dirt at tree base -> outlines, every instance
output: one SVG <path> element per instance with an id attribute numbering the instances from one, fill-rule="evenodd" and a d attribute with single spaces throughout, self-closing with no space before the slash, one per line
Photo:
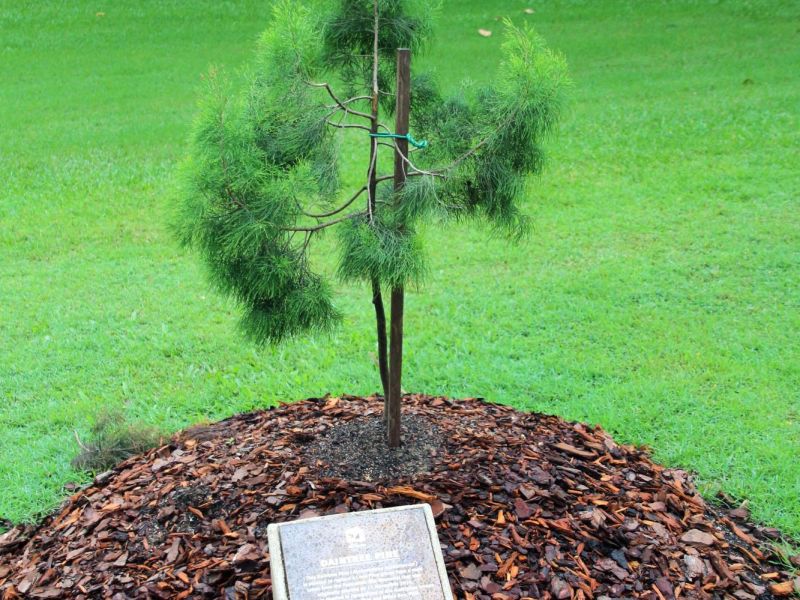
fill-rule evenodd
<path id="1" fill-rule="evenodd" d="M 331 464 L 331 441 L 358 431 L 381 417 L 382 399 L 353 397 L 311 399 L 268 410 L 239 415 L 207 427 L 193 427 L 175 436 L 170 444 L 128 460 L 69 498 L 60 509 L 36 526 L 18 526 L 0 537 L 0 597 L 5 598 L 271 598 L 271 584 L 266 530 L 270 522 L 423 502 L 432 506 L 455 598 L 472 600 L 648 598 L 731 598 L 742 600 L 790 595 L 796 582 L 771 556 L 768 543 L 777 533 L 749 523 L 744 509 L 722 510 L 705 503 L 685 472 L 653 464 L 645 450 L 617 444 L 602 429 L 471 399 L 457 401 L 413 394 L 404 399 L 403 411 L 413 434 L 427 436 L 401 476 L 388 481 L 374 468 L 375 480 L 332 478 L 331 473 L 345 473 L 358 453 L 338 453 Z"/>
<path id="2" fill-rule="evenodd" d="M 405 417 L 401 423 L 402 446 L 395 449 L 387 447 L 385 422 L 382 416 L 362 417 L 336 424 L 323 435 L 317 436 L 309 445 L 307 455 L 312 463 L 326 465 L 317 470 L 322 476 L 361 481 L 385 480 L 402 477 L 410 477 L 431 471 L 435 455 L 444 449 L 445 439 L 428 418 L 413 414 Z"/>

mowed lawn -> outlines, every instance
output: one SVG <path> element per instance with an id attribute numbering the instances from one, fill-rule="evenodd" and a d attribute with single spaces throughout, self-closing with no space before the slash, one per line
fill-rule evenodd
<path id="1" fill-rule="evenodd" d="M 622 441 L 651 446 L 658 461 L 695 471 L 709 498 L 719 489 L 749 502 L 755 517 L 796 536 L 800 533 L 800 13 L 797 2 L 445 0 L 438 40 L 424 62 L 453 87 L 465 78 L 488 81 L 498 60 L 504 16 L 534 25 L 568 60 L 575 86 L 560 134 L 549 143 L 550 167 L 531 184 L 527 209 L 536 223 L 530 241 L 513 247 L 477 227 L 432 228 L 426 233 L 430 257 L 430 281 L 407 299 L 407 391 L 478 397 L 602 425 Z M 209 291 L 197 260 L 177 247 L 165 226 L 178 193 L 176 166 L 183 154 L 202 74 L 212 62 L 236 79 L 259 31 L 268 25 L 269 3 L 204 1 L 72 2 L 0 0 L 0 519 L 28 520 L 58 504 L 64 483 L 87 480 L 68 463 L 101 407 L 119 407 L 127 416 L 172 431 L 192 423 L 312 395 L 376 392 L 372 312 L 366 288 L 343 287 L 338 301 L 346 320 L 334 336 L 301 340 L 261 350 L 241 340 L 235 328 L 237 308 Z M 345 160 L 345 180 L 356 185 L 364 169 L 357 153 Z"/>

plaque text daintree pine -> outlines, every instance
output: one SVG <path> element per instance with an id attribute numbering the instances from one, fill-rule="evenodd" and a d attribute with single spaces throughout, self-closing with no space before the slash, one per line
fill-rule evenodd
<path id="1" fill-rule="evenodd" d="M 344 0 L 310 3 L 277 1 L 272 22 L 262 37 L 245 89 L 233 91 L 218 73 L 210 71 L 184 170 L 186 185 L 176 224 L 181 241 L 202 253 L 212 284 L 242 305 L 241 327 L 254 341 L 276 343 L 301 332 L 330 329 L 339 318 L 329 277 L 314 271 L 308 256 L 316 239 L 328 229 L 338 229 L 339 281 L 366 281 L 375 313 L 379 370 L 386 405 L 387 443 L 399 446 L 403 334 L 404 290 L 423 281 L 427 263 L 420 232 L 425 224 L 483 218 L 497 231 L 519 239 L 528 229 L 519 205 L 530 174 L 539 172 L 543 164 L 542 140 L 556 123 L 567 78 L 564 59 L 548 50 L 540 36 L 505 22 L 504 58 L 490 87 L 465 85 L 445 96 L 429 73 L 411 72 L 411 54 L 424 48 L 431 32 L 431 17 L 436 8 L 430 0 Z M 336 159 L 345 145 L 364 145 L 369 151 L 361 187 L 342 193 Z M 388 324 L 384 296 L 390 300 Z"/>

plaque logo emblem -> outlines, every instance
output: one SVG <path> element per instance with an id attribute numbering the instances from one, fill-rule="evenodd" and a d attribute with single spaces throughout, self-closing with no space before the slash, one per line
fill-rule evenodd
<path id="1" fill-rule="evenodd" d="M 344 530 L 346 544 L 350 550 L 357 550 L 362 548 L 366 543 L 366 535 L 364 529 L 360 527 L 351 527 Z"/>

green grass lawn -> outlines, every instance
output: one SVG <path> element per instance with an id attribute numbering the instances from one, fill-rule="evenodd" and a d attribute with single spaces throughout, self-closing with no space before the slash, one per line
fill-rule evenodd
<path id="1" fill-rule="evenodd" d="M 446 0 L 439 40 L 427 62 L 450 84 L 490 77 L 498 58 L 503 16 L 530 22 L 567 57 L 575 84 L 566 120 L 550 147 L 550 168 L 531 187 L 527 208 L 536 223 L 530 242 L 512 247 L 468 226 L 426 232 L 432 269 L 429 283 L 407 299 L 407 365 L 405 386 L 408 390 L 488 399 L 603 425 L 621 441 L 650 445 L 659 461 L 694 470 L 708 495 L 720 488 L 750 502 L 756 518 L 800 535 L 800 104 L 800 7 L 796 2 Z M 178 250 L 165 225 L 177 192 L 175 168 L 184 151 L 202 71 L 214 62 L 233 75 L 251 54 L 256 34 L 267 25 L 268 2 L 77 0 L 69 3 L 0 0 L 0 490 L 0 518 L 27 520 L 58 503 L 64 483 L 85 478 L 68 467 L 77 450 L 72 429 L 84 436 L 101 407 L 119 407 L 129 416 L 171 430 L 277 402 L 327 393 L 373 393 L 379 386 L 374 364 L 372 314 L 367 289 L 347 287 L 338 298 L 346 322 L 335 335 L 258 350 L 235 332 L 236 308 L 209 291 L 196 258 Z M 355 184 L 364 167 L 351 160 L 344 176 Z M 478 27 L 495 31 L 489 39 L 477 35 Z"/>

